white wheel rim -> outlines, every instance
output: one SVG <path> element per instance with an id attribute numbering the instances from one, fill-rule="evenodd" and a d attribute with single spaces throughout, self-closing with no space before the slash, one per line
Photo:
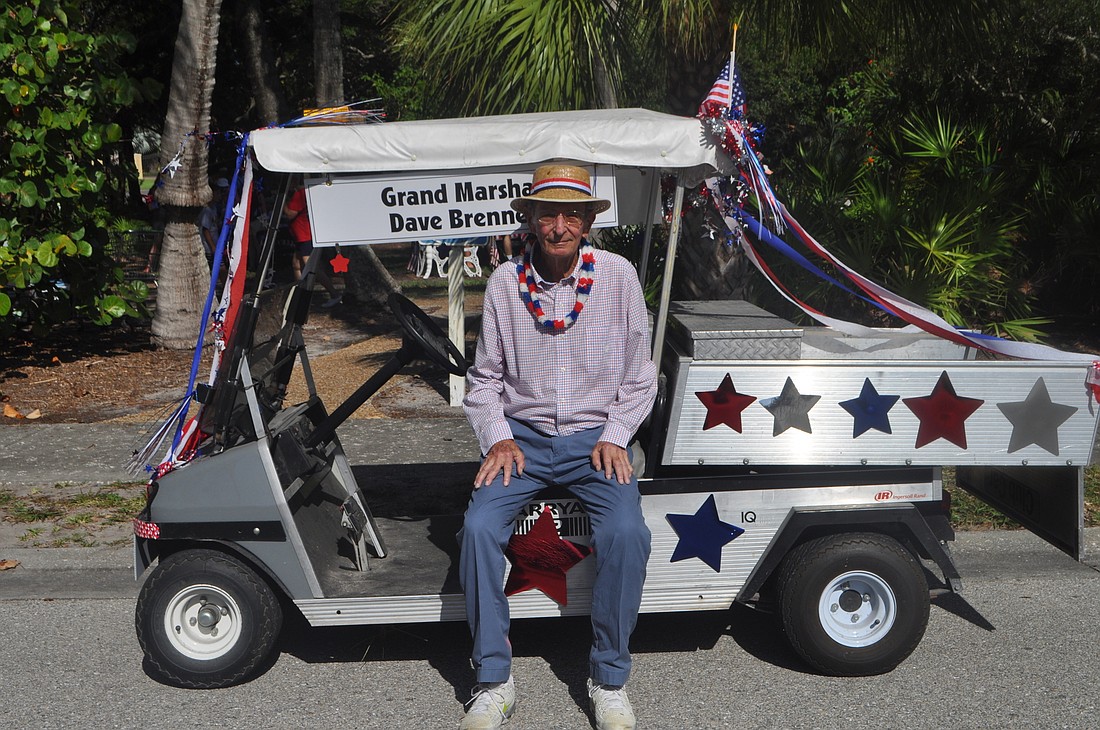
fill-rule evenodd
<path id="1" fill-rule="evenodd" d="M 192 585 L 181 590 L 169 600 L 164 615 L 164 630 L 172 646 L 182 654 L 194 660 L 212 660 L 223 656 L 237 643 L 242 631 L 241 611 L 236 601 L 226 591 L 211 585 Z"/>
<path id="2" fill-rule="evenodd" d="M 829 637 L 843 646 L 856 648 L 869 646 L 884 638 L 891 630 L 897 616 L 897 604 L 895 595 L 888 583 L 875 574 L 864 571 L 851 571 L 838 576 L 827 585 L 819 598 L 819 617 L 822 628 Z"/>

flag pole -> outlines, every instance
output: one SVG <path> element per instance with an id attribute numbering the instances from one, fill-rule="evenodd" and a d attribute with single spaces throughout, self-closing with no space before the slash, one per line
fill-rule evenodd
<path id="1" fill-rule="evenodd" d="M 729 64 L 730 69 L 729 74 L 729 81 L 731 92 L 733 87 L 736 74 L 736 69 L 735 62 L 736 52 L 737 34 L 739 26 L 739 22 L 734 21 Z M 732 115 L 732 93 L 729 98 L 730 102 L 727 108 L 727 116 Z"/>

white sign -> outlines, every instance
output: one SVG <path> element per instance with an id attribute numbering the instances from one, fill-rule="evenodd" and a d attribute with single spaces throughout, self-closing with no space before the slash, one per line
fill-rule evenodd
<path id="1" fill-rule="evenodd" d="M 509 206 L 512 199 L 528 194 L 533 170 L 537 165 L 526 168 L 502 168 L 441 173 L 373 176 L 338 176 L 307 180 L 306 191 L 314 244 L 320 246 L 357 243 L 379 243 L 442 239 L 462 239 L 510 233 L 526 228 L 525 221 Z M 616 182 L 611 166 L 595 165 L 587 168 L 592 178 L 594 195 L 612 201 L 612 207 L 597 217 L 595 227 L 617 226 Z"/>

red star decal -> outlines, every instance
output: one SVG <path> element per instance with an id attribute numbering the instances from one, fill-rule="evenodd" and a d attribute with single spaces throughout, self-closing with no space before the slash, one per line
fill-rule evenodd
<path id="1" fill-rule="evenodd" d="M 920 448 L 942 437 L 962 448 L 967 449 L 965 426 L 965 420 L 983 404 L 983 400 L 957 396 L 946 370 L 943 370 L 930 396 L 907 398 L 902 400 L 920 421 L 915 447 Z"/>
<path id="2" fill-rule="evenodd" d="M 717 389 L 713 391 L 698 392 L 694 393 L 707 408 L 707 415 L 702 430 L 707 430 L 721 424 L 725 424 L 741 434 L 742 430 L 741 412 L 757 399 L 756 397 L 737 393 L 730 374 L 727 373 Z"/>
<path id="3" fill-rule="evenodd" d="M 330 262 L 334 273 L 346 273 L 348 270 L 349 259 L 340 253 L 337 253 Z"/>
<path id="4" fill-rule="evenodd" d="M 536 588 L 562 606 L 567 606 L 566 572 L 592 552 L 589 547 L 564 540 L 559 535 L 551 508 L 547 505 L 526 535 L 514 535 L 510 538 L 506 555 L 513 565 L 505 587 L 506 596 Z"/>

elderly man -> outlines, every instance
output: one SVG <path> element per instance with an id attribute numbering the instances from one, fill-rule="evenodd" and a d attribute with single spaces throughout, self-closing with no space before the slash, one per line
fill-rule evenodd
<path id="1" fill-rule="evenodd" d="M 593 639 L 590 651 L 588 691 L 599 730 L 627 730 L 635 727 L 634 714 L 623 687 L 630 673 L 629 638 L 636 624 L 651 538 L 641 512 L 639 491 L 627 445 L 652 406 L 656 390 L 656 368 L 650 359 L 647 312 L 635 269 L 622 257 L 592 247 L 586 239 L 596 215 L 611 203 L 593 196 L 588 172 L 575 164 L 557 163 L 537 168 L 529 194 L 512 202 L 513 209 L 524 215 L 537 242 L 492 275 L 486 287 L 482 328 L 464 407 L 484 454 L 459 538 L 461 548 L 460 575 L 473 642 L 472 658 L 478 680 L 461 728 L 498 728 L 514 711 L 516 695 L 512 674 L 508 603 L 504 593 L 505 551 L 519 510 L 544 487 L 564 485 L 582 502 L 590 518 L 596 572 L 591 605 Z"/>

